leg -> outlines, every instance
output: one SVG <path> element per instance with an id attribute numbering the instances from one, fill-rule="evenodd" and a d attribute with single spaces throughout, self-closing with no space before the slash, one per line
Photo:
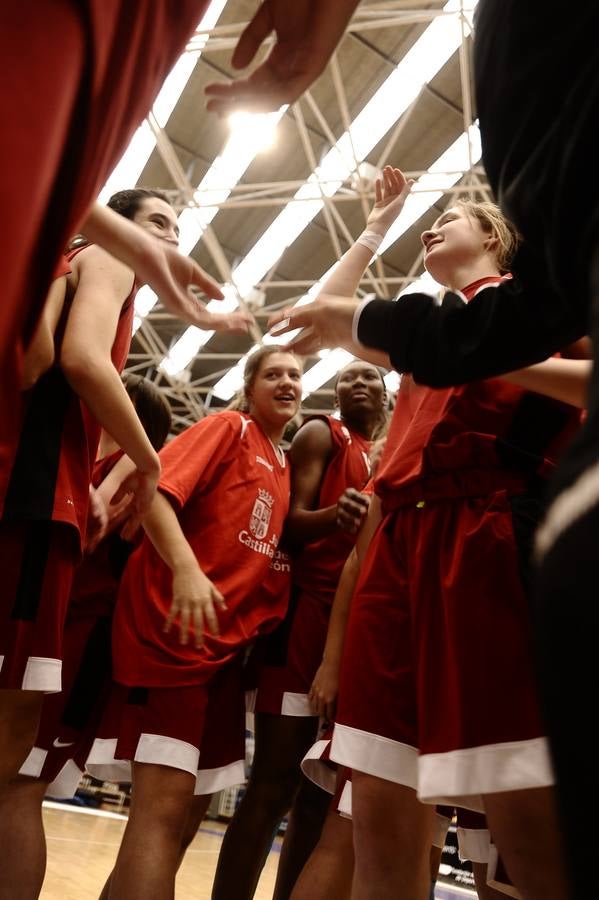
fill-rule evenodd
<path id="1" fill-rule="evenodd" d="M 0 785 L 5 784 L 17 776 L 19 770 L 33 746 L 37 733 L 43 697 L 43 693 L 39 691 L 32 691 L 5 689 L 0 691 Z"/>
<path id="2" fill-rule="evenodd" d="M 46 845 L 41 812 L 43 800 L 47 786 L 46 782 L 36 779 L 18 777 L 0 790 L 0 900 L 36 900 L 41 890 L 45 874 L 46 858 Z"/>
<path id="3" fill-rule="evenodd" d="M 428 900 L 430 889 L 430 849 L 433 839 L 435 807 L 421 804 L 411 788 L 354 770 L 352 799 L 355 855 L 356 860 L 352 900 L 416 900 Z"/>
<path id="4" fill-rule="evenodd" d="M 179 867 L 189 846 L 195 837 L 202 822 L 212 798 L 212 794 L 194 796 L 189 809 L 182 836 L 180 854 L 178 867 Z"/>
<path id="5" fill-rule="evenodd" d="M 484 803 L 490 831 L 512 881 L 524 900 L 566 900 L 569 895 L 564 872 L 563 849 L 556 812 L 554 791 L 549 787 L 485 795 Z"/>
<path id="6" fill-rule="evenodd" d="M 487 884 L 487 863 L 473 862 L 472 866 L 475 884 L 478 900 L 505 900 L 506 894 L 498 891 Z"/>
<path id="7" fill-rule="evenodd" d="M 173 900 L 175 877 L 180 858 L 182 838 L 193 795 L 195 779 L 191 773 L 161 765 L 134 763 L 132 803 L 128 822 L 111 879 L 109 894 L 110 900 L 129 900 L 133 897 L 142 897 L 146 900 Z"/>
<path id="8" fill-rule="evenodd" d="M 302 775 L 299 788 L 294 799 L 282 848 L 277 873 L 277 877 L 272 900 L 288 900 L 295 884 L 307 861 L 317 844 L 331 801 L 331 796 Z"/>
<path id="9" fill-rule="evenodd" d="M 200 796 L 195 796 L 192 800 L 184 827 L 183 834 L 181 839 L 179 856 L 177 866 L 177 871 L 183 860 L 186 851 L 196 835 L 200 824 L 204 817 L 210 802 L 212 795 L 202 795 Z M 99 900 L 109 900 L 113 872 L 108 878 L 100 895 Z M 1 893 L 0 894 L 0 900 L 3 900 Z"/>
<path id="10" fill-rule="evenodd" d="M 291 896 L 292 900 L 349 900 L 351 893 L 354 863 L 352 820 L 341 816 L 335 811 L 330 811 L 325 820 L 320 839 L 298 878 Z"/>
<path id="11" fill-rule="evenodd" d="M 220 853 L 212 893 L 213 900 L 247 900 L 253 896 L 265 860 L 272 842 L 273 832 L 291 806 L 301 776 L 300 761 L 315 739 L 317 719 L 312 718 L 283 716 L 259 713 L 255 717 L 255 753 L 252 770 L 246 792 L 227 830 Z"/>

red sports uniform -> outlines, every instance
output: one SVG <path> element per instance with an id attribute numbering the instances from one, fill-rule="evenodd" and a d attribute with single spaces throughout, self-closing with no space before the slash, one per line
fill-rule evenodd
<path id="1" fill-rule="evenodd" d="M 307 696 L 323 655 L 332 603 L 343 566 L 356 540 L 356 536 L 338 529 L 330 535 L 308 544 L 293 557 L 292 592 L 288 614 L 277 630 L 262 641 L 256 652 L 261 660 L 254 711 L 277 714 L 299 716 L 313 716 Z M 318 417 L 329 426 L 333 449 L 321 482 L 316 508 L 320 509 L 335 505 L 345 490 L 350 487 L 362 490 L 369 478 L 371 441 L 331 416 Z"/>
<path id="2" fill-rule="evenodd" d="M 90 482 L 101 429 L 68 384 L 60 368 L 54 365 L 27 394 L 21 414 L 19 439 L 16 445 L 10 439 L 0 445 L 0 557 L 5 587 L 0 605 L 0 687 L 52 691 L 61 690 L 61 660 L 64 620 L 75 566 L 79 561 L 86 528 Z M 111 355 L 115 368 L 122 372 L 130 344 L 136 287 L 135 283 L 121 310 Z M 59 346 L 71 305 L 66 301 L 57 330 L 56 341 Z M 86 248 L 80 248 L 69 255 L 68 261 Z"/>
<path id="3" fill-rule="evenodd" d="M 289 503 L 290 478 L 286 461 L 251 417 L 237 412 L 225 412 L 204 419 L 171 442 L 161 453 L 162 473 L 160 488 L 176 509 L 182 529 L 204 572 L 225 597 L 227 609 L 219 614 L 220 635 L 205 634 L 203 647 L 198 650 L 193 639 L 183 646 L 176 628 L 165 634 L 164 621 L 171 604 L 172 573 L 146 537 L 128 562 L 121 584 L 113 629 L 114 679 L 129 688 L 120 724 L 116 758 L 161 763 L 197 773 L 210 680 L 259 634 L 272 628 L 285 616 L 290 563 L 277 547 Z"/>
<path id="4" fill-rule="evenodd" d="M 18 4 L 0 3 L 0 40 L 3 88 L 0 98 L 0 117 L 5 126 L 0 151 L 3 205 L 9 220 L 0 245 L 0 269 L 3 273 L 3 296 L 0 312 L 0 444 L 16 437 L 20 403 L 19 376 L 22 341 L 32 334 L 55 269 L 56 262 L 119 159 L 208 5 L 208 0 L 179 0 L 175 8 L 170 0 L 24 0 Z"/>
<path id="5" fill-rule="evenodd" d="M 482 810 L 481 794 L 550 785 L 553 776 L 537 702 L 530 632 L 530 616 L 525 586 L 532 535 L 541 513 L 544 481 L 553 468 L 555 454 L 576 430 L 580 415 L 572 408 L 495 379 L 456 388 L 432 390 L 403 378 L 375 490 L 382 500 L 383 518 L 366 555 L 353 601 L 347 635 L 331 757 L 346 766 L 415 788 L 421 800 Z M 485 279 L 464 289 L 468 300 L 489 279 Z"/>
<path id="6" fill-rule="evenodd" d="M 112 684 L 111 632 L 112 618 L 120 576 L 133 545 L 122 540 L 116 532 L 100 542 L 95 551 L 85 557 L 75 574 L 64 627 L 62 676 L 62 691 L 45 698 L 35 744 L 19 773 L 41 778 L 50 784 L 49 795 L 56 797 L 70 797 L 75 793 L 84 769 Z M 120 450 L 95 463 L 92 479 L 93 486 L 98 488 L 123 454 Z"/>

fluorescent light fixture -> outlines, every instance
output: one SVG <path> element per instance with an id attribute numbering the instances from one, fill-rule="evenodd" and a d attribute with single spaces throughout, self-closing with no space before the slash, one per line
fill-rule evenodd
<path id="1" fill-rule="evenodd" d="M 100 203 L 105 203 L 115 191 L 131 188 L 136 185 L 156 145 L 156 141 L 148 124 L 145 120 L 135 133 L 125 153 L 111 174 L 99 197 Z M 153 105 L 153 113 L 161 127 L 165 126 L 177 103 L 199 59 L 197 54 L 183 53 L 167 77 Z M 214 28 L 227 0 L 213 0 L 198 26 L 198 30 Z M 206 35 L 203 45 L 199 41 L 197 45 L 202 49 L 207 39 Z"/>
<path id="2" fill-rule="evenodd" d="M 433 163 L 428 171 L 415 184 L 420 185 L 439 184 L 439 178 L 444 188 L 452 187 L 468 168 L 471 160 L 474 165 L 480 158 L 480 137 L 477 125 L 472 125 L 467 135 L 463 134 Z M 379 254 L 388 248 L 443 195 L 443 190 L 410 194 L 399 218 L 389 231 L 379 249 Z M 224 400 L 230 400 L 242 383 L 246 355 L 213 388 L 214 395 Z M 440 287 L 426 271 L 418 280 L 404 289 L 400 295 L 421 291 L 434 295 L 438 294 Z M 338 265 L 337 260 L 294 306 L 300 306 L 312 301 Z M 284 344 L 291 340 L 299 331 L 295 331 L 278 337 L 266 333 L 263 338 L 263 343 L 279 343 Z M 396 373 L 389 373 L 392 385 Z M 309 384 L 315 379 L 317 372 L 328 370 L 324 369 L 314 373 Z M 454 174 L 442 176 L 448 170 Z M 304 377 L 304 384 L 308 376 L 310 371 Z M 325 379 L 317 387 L 329 380 Z M 259 345 L 255 345 L 251 352 Z M 469 141 L 471 149 L 469 154 Z"/>
<path id="3" fill-rule="evenodd" d="M 355 119 L 350 128 L 326 155 L 321 163 L 291 201 L 268 228 L 233 273 L 233 278 L 243 294 L 258 282 L 325 205 L 321 195 L 332 196 L 351 173 L 355 166 L 352 144 L 358 161 L 362 161 L 383 137 L 416 97 L 423 86 L 431 80 L 458 48 L 462 39 L 461 24 L 458 16 L 439 16 L 434 20 Z M 460 0 L 449 0 L 443 8 L 444 12 L 460 12 Z M 319 180 L 329 183 L 319 185 Z"/>
<path id="4" fill-rule="evenodd" d="M 379 248 L 377 255 L 384 253 L 402 235 L 439 199 L 443 196 L 444 191 L 455 185 L 472 164 L 476 164 L 481 158 L 481 150 L 480 133 L 477 124 L 473 124 L 467 133 L 463 133 L 431 166 L 428 171 L 417 180 L 412 191 L 407 198 L 403 209 L 399 217 L 389 230 Z"/>
<path id="5" fill-rule="evenodd" d="M 394 370 L 390 370 L 384 377 L 384 381 L 386 388 L 389 393 L 396 393 L 399 388 L 401 380 L 401 375 Z"/>
<path id="6" fill-rule="evenodd" d="M 174 378 L 185 369 L 195 357 L 201 348 L 214 334 L 214 330 L 206 330 L 190 325 L 183 333 L 172 347 L 160 364 L 159 369 Z M 238 302 L 235 290 L 231 285 L 224 285 L 223 290 L 226 299 L 219 301 L 210 301 L 207 305 L 207 309 L 214 312 L 231 312 L 237 307 Z"/>
<path id="7" fill-rule="evenodd" d="M 302 399 L 303 399 L 325 384 L 344 366 L 353 361 L 355 357 L 344 349 L 339 348 L 325 352 L 327 355 L 322 358 L 303 375 L 302 380 Z"/>
<path id="8" fill-rule="evenodd" d="M 180 237 L 180 250 L 187 255 L 193 250 L 205 229 L 212 221 L 219 211 L 218 204 L 225 201 L 257 154 L 268 148 L 276 141 L 277 125 L 288 107 L 284 106 L 276 112 L 264 114 L 236 113 L 230 117 L 231 133 L 222 152 L 214 161 L 198 186 L 194 198 L 198 206 L 185 209 L 179 217 Z"/>

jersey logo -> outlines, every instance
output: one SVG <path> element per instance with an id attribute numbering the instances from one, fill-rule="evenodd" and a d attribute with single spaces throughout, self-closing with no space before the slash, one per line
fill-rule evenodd
<path id="1" fill-rule="evenodd" d="M 270 472 L 274 472 L 274 467 L 260 455 L 256 455 L 256 462 L 266 467 Z"/>
<path id="2" fill-rule="evenodd" d="M 63 742 L 58 738 L 56 738 L 53 742 L 53 747 L 57 748 L 62 748 L 66 747 L 73 746 L 75 742 L 73 741 L 67 742 Z"/>
<path id="3" fill-rule="evenodd" d="M 348 443 L 348 445 L 352 445 L 352 440 L 351 435 L 349 431 L 346 426 L 342 425 L 341 427 L 341 431 Z"/>
<path id="4" fill-rule="evenodd" d="M 241 427 L 240 437 L 243 439 L 246 431 L 251 422 L 252 421 L 241 416 L 240 415 Z"/>
<path id="5" fill-rule="evenodd" d="M 249 525 L 250 532 L 259 540 L 265 537 L 267 533 L 272 513 L 272 507 L 274 503 L 274 497 L 266 490 L 259 488 L 258 492 L 258 496 L 255 501 L 250 518 Z"/>

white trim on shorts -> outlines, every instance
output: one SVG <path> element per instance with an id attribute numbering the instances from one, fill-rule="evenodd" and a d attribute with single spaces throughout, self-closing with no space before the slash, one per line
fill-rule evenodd
<path id="1" fill-rule="evenodd" d="M 131 766 L 129 760 L 114 758 L 117 744 L 117 738 L 96 738 L 86 761 L 86 770 L 91 776 L 103 781 L 107 781 L 115 783 L 126 782 L 131 783 Z"/>
<path id="2" fill-rule="evenodd" d="M 284 692 L 281 701 L 281 715 L 286 716 L 305 717 L 317 718 L 312 710 L 307 693 Z"/>
<path id="3" fill-rule="evenodd" d="M 452 819 L 443 815 L 436 811 L 435 816 L 435 824 L 432 845 L 437 848 L 443 850 L 445 846 L 448 832 L 452 822 Z"/>
<path id="4" fill-rule="evenodd" d="M 344 785 L 337 805 L 337 811 L 341 817 L 351 820 L 352 818 L 352 784 L 351 780 L 347 780 Z"/>
<path id="5" fill-rule="evenodd" d="M 246 779 L 245 770 L 245 760 L 241 759 L 220 767 L 209 769 L 200 769 L 196 774 L 196 785 L 194 791 L 194 795 L 203 795 L 212 794 L 224 789 L 236 786 L 245 783 Z"/>
<path id="6" fill-rule="evenodd" d="M 464 828 L 458 825 L 457 832 L 459 855 L 459 860 L 485 864 L 489 862 L 490 854 L 490 845 L 491 841 L 489 829 L 484 828 L 478 829 Z"/>
<path id="7" fill-rule="evenodd" d="M 74 797 L 84 773 L 72 758 L 68 758 L 54 780 L 48 785 L 45 796 L 60 799 L 68 799 Z"/>
<path id="8" fill-rule="evenodd" d="M 331 759 L 352 769 L 410 787 L 416 791 L 418 774 L 418 749 L 385 737 L 345 725 L 335 723 L 331 747 Z M 450 800 L 447 805 L 455 805 Z"/>
<path id="9" fill-rule="evenodd" d="M 421 802 L 460 806 L 483 813 L 482 795 L 518 790 L 553 786 L 554 779 L 547 740 L 542 737 L 528 740 L 501 743 L 457 750 L 445 753 L 423 754 L 418 759 L 418 795 Z"/>
<path id="10" fill-rule="evenodd" d="M 134 762 L 163 765 L 183 770 L 195 776 L 199 767 L 199 760 L 200 752 L 198 748 L 185 741 L 159 734 L 142 733 L 139 737 L 134 756 Z"/>
<path id="11" fill-rule="evenodd" d="M 323 790 L 333 795 L 336 787 L 336 771 L 326 761 L 322 759 L 322 755 L 331 742 L 326 738 L 325 740 L 317 740 L 308 750 L 301 763 L 301 768 L 304 775 L 311 781 Z"/>
<path id="12" fill-rule="evenodd" d="M 62 671 L 62 662 L 60 659 L 30 656 L 27 661 L 23 676 L 21 687 L 22 690 L 40 691 L 47 693 L 59 693 L 62 688 L 61 669 Z"/>
<path id="13" fill-rule="evenodd" d="M 41 747 L 34 746 L 21 766 L 18 774 L 24 776 L 35 778 L 39 778 L 46 758 L 49 752 Z"/>

